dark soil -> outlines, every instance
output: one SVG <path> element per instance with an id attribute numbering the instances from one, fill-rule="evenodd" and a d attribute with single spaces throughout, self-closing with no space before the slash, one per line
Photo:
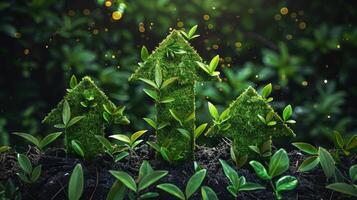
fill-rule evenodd
<path id="1" fill-rule="evenodd" d="M 74 167 L 77 163 L 81 163 L 84 169 L 85 183 L 84 193 L 82 199 L 104 200 L 115 179 L 109 174 L 108 170 L 120 170 L 125 171 L 136 177 L 138 173 L 138 169 L 143 160 L 148 160 L 154 169 L 161 169 L 168 170 L 169 174 L 160 181 L 161 183 L 168 182 L 173 183 L 183 189 L 184 189 L 189 177 L 194 173 L 193 162 L 187 162 L 182 165 L 176 166 L 171 166 L 160 160 L 155 159 L 154 152 L 146 145 L 144 145 L 129 157 L 118 163 L 114 163 L 112 159 L 108 156 L 102 156 L 90 161 L 85 161 L 72 157 L 66 158 L 65 153 L 63 149 L 48 149 L 46 152 L 42 153 L 31 147 L 27 153 L 34 165 L 41 164 L 43 171 L 40 180 L 34 184 L 30 185 L 22 184 L 16 176 L 16 172 L 19 170 L 16 159 L 16 153 L 11 153 L 1 154 L 0 159 L 0 182 L 12 178 L 20 187 L 23 199 L 36 200 L 61 200 L 66 198 L 69 177 Z M 295 151 L 289 153 L 290 161 L 290 169 L 286 174 L 294 175 L 299 179 L 299 186 L 294 190 L 283 193 L 284 199 L 325 200 L 349 199 L 348 197 L 332 191 L 325 189 L 326 179 L 320 167 L 309 173 L 297 173 L 296 170 L 305 157 L 305 156 Z M 234 199 L 226 189 L 228 181 L 224 174 L 219 163 L 218 159 L 222 159 L 227 161 L 233 166 L 229 161 L 229 152 L 228 145 L 223 143 L 214 148 L 204 147 L 198 147 L 195 158 L 202 167 L 207 169 L 207 175 L 203 185 L 207 185 L 214 189 L 221 200 L 225 200 Z M 268 190 L 264 190 L 240 193 L 238 199 L 248 200 L 261 199 L 268 200 L 275 199 L 269 183 L 259 180 L 252 169 L 247 164 L 244 169 L 240 169 L 238 172 L 240 176 L 245 176 L 247 181 L 259 183 L 266 186 Z M 349 166 L 357 162 L 357 155 L 341 161 L 344 165 L 342 171 L 347 172 Z M 160 199 L 169 200 L 174 198 L 160 191 L 153 187 L 148 190 L 155 190 L 160 193 Z M 200 193 L 198 190 L 192 199 L 200 199 Z"/>

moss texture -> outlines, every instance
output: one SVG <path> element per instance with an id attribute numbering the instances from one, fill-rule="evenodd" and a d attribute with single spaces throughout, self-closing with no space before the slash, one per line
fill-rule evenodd
<path id="1" fill-rule="evenodd" d="M 90 77 L 84 77 L 74 88 L 67 93 L 62 101 L 60 101 L 56 108 L 51 111 L 44 119 L 43 122 L 48 124 L 53 125 L 62 123 L 62 114 L 63 104 L 64 100 L 67 100 L 70 106 L 71 110 L 71 117 L 79 116 L 81 115 L 86 117 L 71 127 L 67 128 L 67 141 L 75 140 L 79 140 L 82 145 L 84 149 L 86 158 L 92 158 L 98 154 L 103 152 L 103 148 L 101 144 L 95 137 L 95 135 L 99 135 L 104 136 L 104 130 L 107 123 L 103 118 L 103 114 L 104 110 L 102 105 L 105 104 L 113 107 L 114 105 L 108 98 L 103 91 L 99 89 L 91 79 Z M 79 103 L 86 100 L 83 95 L 85 91 L 92 95 L 97 106 L 90 108 L 85 108 Z"/>
<path id="2" fill-rule="evenodd" d="M 157 111 L 157 119 L 159 123 L 164 122 L 169 122 L 170 126 L 160 130 L 157 133 L 158 144 L 167 148 L 174 153 L 181 153 L 183 157 L 182 160 L 193 159 L 194 142 L 193 138 L 189 140 L 183 137 L 177 130 L 177 128 L 182 128 L 180 124 L 171 116 L 169 109 L 173 110 L 181 116 L 187 116 L 195 111 L 195 85 L 196 81 L 201 82 L 215 80 L 220 80 L 218 76 L 212 77 L 198 67 L 196 61 L 202 62 L 202 58 L 197 53 L 182 36 L 179 31 L 174 30 L 164 39 L 143 64 L 135 72 L 129 79 L 130 81 L 142 78 L 154 80 L 154 69 L 157 64 L 161 66 L 164 81 L 165 80 L 172 77 L 178 77 L 178 81 L 167 88 L 163 93 L 164 96 L 172 97 L 176 100 L 172 103 L 156 105 Z M 167 48 L 169 45 L 175 45 L 186 52 L 183 54 L 178 54 L 173 57 L 166 56 Z M 193 134 L 195 123 L 194 125 L 195 117 L 194 119 L 184 124 L 184 128 Z"/>
<path id="3" fill-rule="evenodd" d="M 275 113 L 272 107 L 267 103 L 264 100 L 256 91 L 253 87 L 249 87 L 233 102 L 229 105 L 231 117 L 228 121 L 231 125 L 230 129 L 223 133 L 215 133 L 221 136 L 226 136 L 232 139 L 234 148 L 240 153 L 245 154 L 252 155 L 252 151 L 250 150 L 248 146 L 257 144 L 260 145 L 272 137 L 273 138 L 281 137 L 286 136 L 295 136 L 294 132 L 285 124 L 279 115 Z M 274 112 L 273 119 L 278 123 L 273 126 L 267 126 L 258 118 L 258 114 L 265 117 L 269 112 Z"/>

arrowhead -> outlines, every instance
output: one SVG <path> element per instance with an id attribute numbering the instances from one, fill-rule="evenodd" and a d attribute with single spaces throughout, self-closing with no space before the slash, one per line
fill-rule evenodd
<path id="1" fill-rule="evenodd" d="M 203 82 L 213 80 L 220 80 L 218 76 L 211 77 L 199 67 L 196 61 L 202 62 L 202 58 L 198 55 L 196 51 L 186 40 L 181 34 L 179 30 L 173 30 L 160 44 L 140 67 L 133 73 L 129 79 L 129 81 L 136 80 L 140 78 L 146 78 L 144 79 L 154 80 L 154 68 L 158 63 L 163 70 L 163 75 L 165 79 L 172 77 L 178 77 L 181 84 L 189 83 L 193 83 L 194 81 Z M 167 54 L 168 51 L 173 48 L 177 49 L 182 52 L 180 52 L 173 57 Z"/>

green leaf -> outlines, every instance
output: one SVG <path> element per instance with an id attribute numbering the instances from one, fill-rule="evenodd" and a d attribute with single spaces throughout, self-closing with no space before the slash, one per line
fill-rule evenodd
<path id="1" fill-rule="evenodd" d="M 206 128 L 208 124 L 207 123 L 203 123 L 205 124 L 202 124 L 198 127 L 195 129 L 194 133 L 194 137 L 195 139 L 199 137 L 203 132 Z"/>
<path id="2" fill-rule="evenodd" d="M 219 160 L 222 166 L 223 170 L 223 171 L 225 175 L 229 180 L 234 187 L 237 188 L 238 186 L 238 181 L 239 177 L 237 172 L 223 160 L 219 159 Z"/>
<path id="3" fill-rule="evenodd" d="M 157 185 L 156 187 L 172 195 L 177 197 L 178 198 L 182 200 L 185 200 L 185 196 L 181 190 L 176 186 L 172 184 L 168 183 L 164 183 L 164 184 Z"/>
<path id="4" fill-rule="evenodd" d="M 218 120 L 219 119 L 219 115 L 217 109 L 216 108 L 212 103 L 208 102 L 208 108 L 211 115 L 215 120 Z"/>
<path id="5" fill-rule="evenodd" d="M 197 65 L 203 70 L 207 73 L 210 74 L 212 73 L 210 72 L 208 66 L 205 64 L 201 62 L 197 61 L 196 60 Z"/>
<path id="6" fill-rule="evenodd" d="M 34 168 L 31 174 L 31 179 L 30 177 L 31 182 L 36 182 L 39 178 L 41 174 L 42 169 L 42 165 L 38 165 L 38 166 Z"/>
<path id="7" fill-rule="evenodd" d="M 319 164 L 320 160 L 318 156 L 312 156 L 310 157 L 309 157 L 302 162 L 298 169 L 298 172 L 305 172 L 309 171 L 313 169 Z"/>
<path id="8" fill-rule="evenodd" d="M 17 154 L 17 158 L 19 165 L 21 168 L 25 173 L 30 174 L 32 173 L 32 165 L 28 157 L 22 154 Z"/>
<path id="9" fill-rule="evenodd" d="M 64 129 L 66 126 L 63 124 L 55 124 L 54 126 L 55 128 Z"/>
<path id="10" fill-rule="evenodd" d="M 147 89 L 143 89 L 144 92 L 150 97 L 156 101 L 159 101 L 159 97 L 157 92 L 153 90 Z"/>
<path id="11" fill-rule="evenodd" d="M 202 186 L 201 189 L 202 200 L 219 200 L 215 192 L 214 191 L 214 190 L 207 186 Z"/>
<path id="12" fill-rule="evenodd" d="M 3 153 L 8 151 L 12 148 L 11 147 L 7 146 L 1 146 L 0 149 L 0 153 Z"/>
<path id="13" fill-rule="evenodd" d="M 117 134 L 115 135 L 110 135 L 109 137 L 120 141 L 124 142 L 128 144 L 130 144 L 131 141 L 129 137 L 125 135 L 121 134 Z"/>
<path id="14" fill-rule="evenodd" d="M 159 195 L 159 193 L 155 192 L 149 192 L 145 193 L 141 195 L 140 194 L 140 199 L 145 199 L 158 197 Z"/>
<path id="15" fill-rule="evenodd" d="M 77 79 L 75 75 L 72 75 L 70 81 L 70 88 L 73 89 L 78 83 Z"/>
<path id="16" fill-rule="evenodd" d="M 272 178 L 273 177 L 277 176 L 283 173 L 287 170 L 289 169 L 289 158 L 286 151 L 283 149 L 279 149 L 272 157 L 269 163 L 269 174 Z"/>
<path id="17" fill-rule="evenodd" d="M 276 185 L 276 189 L 279 193 L 279 191 L 284 191 L 291 190 L 295 189 L 298 183 L 298 180 L 293 176 L 284 176 L 277 180 L 277 181 L 275 185 Z"/>
<path id="18" fill-rule="evenodd" d="M 149 141 L 145 142 L 151 147 L 158 152 L 160 152 L 160 146 L 157 144 L 153 142 Z"/>
<path id="19" fill-rule="evenodd" d="M 149 125 L 155 129 L 157 129 L 157 125 L 155 121 L 149 118 L 143 118 Z"/>
<path id="20" fill-rule="evenodd" d="M 83 191 L 84 183 L 83 170 L 81 164 L 77 164 L 74 169 L 70 177 L 68 188 L 68 196 L 69 200 L 79 200 L 81 196 Z"/>
<path id="21" fill-rule="evenodd" d="M 271 121 L 266 124 L 269 126 L 273 126 L 277 124 L 277 122 L 275 121 Z"/>
<path id="22" fill-rule="evenodd" d="M 265 118 L 262 116 L 258 114 L 259 115 L 257 115 L 261 122 L 265 124 L 267 124 Z"/>
<path id="23" fill-rule="evenodd" d="M 223 122 L 229 119 L 230 117 L 230 109 L 228 108 L 222 112 L 219 118 L 220 121 Z"/>
<path id="24" fill-rule="evenodd" d="M 357 147 L 357 135 L 353 135 L 346 144 L 346 149 L 348 150 L 355 149 L 353 148 Z"/>
<path id="25" fill-rule="evenodd" d="M 334 131 L 334 139 L 337 145 L 340 149 L 343 149 L 344 145 L 344 141 L 340 133 L 336 131 Z"/>
<path id="26" fill-rule="evenodd" d="M 291 116 L 293 112 L 292 109 L 291 105 L 290 104 L 286 106 L 283 111 L 283 117 L 284 121 L 287 121 Z"/>
<path id="27" fill-rule="evenodd" d="M 62 133 L 63 132 L 56 132 L 51 134 L 50 134 L 45 137 L 45 138 L 41 140 L 39 144 L 39 148 L 42 149 L 46 146 L 48 145 L 58 138 Z"/>
<path id="28" fill-rule="evenodd" d="M 158 87 L 159 88 L 161 87 L 162 83 L 162 71 L 160 66 L 158 65 L 156 65 L 155 68 L 155 80 L 156 84 Z"/>
<path id="29" fill-rule="evenodd" d="M 173 77 L 171 78 L 170 78 L 164 81 L 162 85 L 161 84 L 161 89 L 164 89 L 170 85 L 177 80 L 178 80 L 178 77 Z"/>
<path id="30" fill-rule="evenodd" d="M 166 97 L 164 98 L 159 102 L 165 104 L 166 103 L 170 103 L 176 100 L 172 97 Z"/>
<path id="31" fill-rule="evenodd" d="M 174 110 L 170 109 L 169 110 L 169 111 L 173 118 L 180 123 L 181 126 L 183 126 L 183 124 L 180 118 L 176 113 Z"/>
<path id="32" fill-rule="evenodd" d="M 86 117 L 84 116 L 75 116 L 77 117 L 72 118 L 69 122 L 67 126 L 67 128 L 68 128 L 72 126 L 77 123 L 84 118 Z"/>
<path id="33" fill-rule="evenodd" d="M 356 197 L 357 197 L 357 188 L 356 186 L 345 183 L 332 183 L 334 184 L 327 185 L 326 188 L 329 189 L 345 194 L 350 195 Z"/>
<path id="34" fill-rule="evenodd" d="M 156 89 L 158 89 L 158 87 L 155 82 L 152 81 L 148 79 L 140 78 L 138 79 L 140 80 L 151 86 Z"/>
<path id="35" fill-rule="evenodd" d="M 153 172 L 154 171 L 149 162 L 145 160 L 144 160 L 141 165 L 139 170 L 139 174 L 138 179 L 139 181 L 146 175 Z"/>
<path id="36" fill-rule="evenodd" d="M 95 135 L 95 136 L 99 141 L 105 148 L 106 149 L 110 151 L 110 152 L 114 152 L 112 151 L 114 150 L 112 145 L 110 141 L 104 137 L 99 135 Z"/>
<path id="37" fill-rule="evenodd" d="M 190 132 L 185 129 L 179 128 L 180 129 L 176 129 L 187 139 L 190 140 L 191 139 L 191 135 Z"/>
<path id="38" fill-rule="evenodd" d="M 126 194 L 126 189 L 125 185 L 121 182 L 119 181 L 115 181 L 110 190 L 106 198 L 106 200 L 123 200 Z"/>
<path id="39" fill-rule="evenodd" d="M 71 145 L 73 149 L 76 153 L 82 157 L 84 157 L 84 152 L 82 147 L 79 141 L 76 140 L 72 140 L 71 143 Z"/>
<path id="40" fill-rule="evenodd" d="M 146 61 L 149 56 L 149 53 L 148 49 L 144 46 L 142 46 L 141 51 L 141 59 L 144 61 Z"/>
<path id="41" fill-rule="evenodd" d="M 239 191 L 248 191 L 257 190 L 266 189 L 265 187 L 259 184 L 253 183 L 246 183 L 242 185 L 241 185 L 239 189 Z"/>
<path id="42" fill-rule="evenodd" d="M 71 117 L 71 114 L 70 107 L 67 100 L 64 100 L 63 106 L 62 117 L 63 125 L 64 123 L 67 127 L 67 125 Z"/>
<path id="43" fill-rule="evenodd" d="M 38 147 L 40 146 L 39 141 L 38 139 L 31 135 L 26 133 L 18 132 L 14 132 L 13 134 L 21 137 L 27 140 L 32 143 Z"/>
<path id="44" fill-rule="evenodd" d="M 267 172 L 265 168 L 262 164 L 257 161 L 254 160 L 249 162 L 249 164 L 252 166 L 256 173 L 261 179 L 266 180 L 271 180 L 272 178 Z"/>
<path id="45" fill-rule="evenodd" d="M 164 160 L 169 161 L 167 162 L 171 162 L 171 160 L 169 156 L 170 153 L 168 149 L 164 147 L 161 147 L 160 149 L 160 153 Z"/>
<path id="46" fill-rule="evenodd" d="M 192 35 L 193 37 L 197 29 L 198 25 L 193 26 L 189 31 L 188 34 L 188 39 L 191 39 L 192 37 Z"/>
<path id="47" fill-rule="evenodd" d="M 219 55 L 217 55 L 210 61 L 209 66 L 209 72 L 211 73 L 215 71 L 218 65 L 219 61 Z"/>
<path id="48" fill-rule="evenodd" d="M 201 185 L 206 175 L 206 169 L 202 169 L 202 170 L 197 171 L 189 180 L 186 186 L 185 192 L 187 200 L 189 198 L 190 198 Z"/>
<path id="49" fill-rule="evenodd" d="M 319 147 L 318 153 L 320 161 L 320 164 L 323 170 L 326 177 L 328 178 L 332 177 L 335 171 L 335 162 L 333 158 L 329 152 L 325 149 L 321 147 Z"/>
<path id="50" fill-rule="evenodd" d="M 139 192 L 145 189 L 153 184 L 168 174 L 168 171 L 160 170 L 156 171 L 154 171 L 145 175 L 140 181 L 138 188 L 138 190 Z"/>
<path id="51" fill-rule="evenodd" d="M 28 175 L 26 175 L 22 172 L 18 172 L 20 173 L 16 173 L 19 177 L 21 180 L 22 181 L 26 183 L 31 183 L 30 179 L 26 176 Z"/>
<path id="52" fill-rule="evenodd" d="M 353 182 L 357 180 L 357 164 L 356 164 L 352 166 L 351 166 L 349 170 L 349 175 L 352 181 Z"/>
<path id="53" fill-rule="evenodd" d="M 271 93 L 272 89 L 272 84 L 270 83 L 266 85 L 262 90 L 262 97 L 266 99 L 268 98 Z"/>
<path id="54" fill-rule="evenodd" d="M 117 179 L 123 183 L 126 187 L 135 192 L 137 192 L 137 187 L 135 181 L 128 173 L 120 171 L 109 170 L 110 173 Z"/>
<path id="55" fill-rule="evenodd" d="M 232 185 L 228 185 L 230 186 L 227 186 L 227 190 L 236 198 L 237 198 L 238 194 L 237 188 L 236 190 Z"/>
<path id="56" fill-rule="evenodd" d="M 148 131 L 146 130 L 142 130 L 138 131 L 131 135 L 130 139 L 131 143 L 130 141 L 131 144 L 137 140 L 139 138 L 145 133 Z"/>
<path id="57" fill-rule="evenodd" d="M 125 151 L 122 152 L 115 156 L 115 162 L 118 162 L 124 158 L 129 155 L 129 153 Z"/>
<path id="58" fill-rule="evenodd" d="M 300 150 L 304 152 L 309 154 L 314 155 L 318 154 L 318 152 L 317 148 L 311 145 L 311 144 L 300 142 L 296 142 L 291 144 L 296 147 Z"/>

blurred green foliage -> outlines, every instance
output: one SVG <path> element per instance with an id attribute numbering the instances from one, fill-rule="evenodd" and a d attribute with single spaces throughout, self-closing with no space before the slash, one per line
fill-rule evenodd
<path id="1" fill-rule="evenodd" d="M 198 32 L 201 36 L 191 41 L 205 61 L 217 54 L 220 54 L 222 64 L 217 70 L 221 71 L 223 83 L 205 83 L 198 86 L 197 107 L 200 121 L 209 121 L 209 115 L 206 106 L 206 99 L 224 108 L 248 86 L 262 86 L 271 81 L 275 87 L 272 94 L 275 98 L 273 104 L 279 111 L 289 102 L 295 109 L 295 118 L 298 122 L 293 128 L 299 138 L 314 139 L 330 137 L 335 129 L 346 134 L 355 133 L 357 92 L 355 76 L 357 63 L 355 54 L 357 45 L 356 2 L 352 0 L 341 1 L 337 4 L 333 0 L 302 1 L 226 0 L 203 0 L 181 1 L 157 0 L 153 1 L 141 0 L 123 2 L 127 5 L 120 20 L 112 20 L 112 13 L 118 9 L 116 4 L 106 8 L 103 0 L 79 1 L 29 0 L 31 1 L 0 1 L 0 39 L 1 43 L 0 54 L 1 63 L 0 94 L 0 144 L 17 143 L 16 139 L 8 136 L 9 132 L 22 131 L 34 134 L 49 133 L 49 127 L 40 124 L 41 119 L 59 102 L 69 84 L 70 75 L 75 74 L 78 78 L 89 74 L 108 95 L 115 104 L 126 104 L 129 119 L 133 122 L 129 128 L 139 130 L 145 127 L 142 117 L 153 117 L 153 105 L 142 91 L 142 84 L 128 83 L 128 77 L 136 68 L 139 61 L 141 45 L 145 45 L 151 52 L 167 34 L 170 28 L 189 28 L 198 23 Z M 319 143 L 327 140 L 315 140 Z"/>

